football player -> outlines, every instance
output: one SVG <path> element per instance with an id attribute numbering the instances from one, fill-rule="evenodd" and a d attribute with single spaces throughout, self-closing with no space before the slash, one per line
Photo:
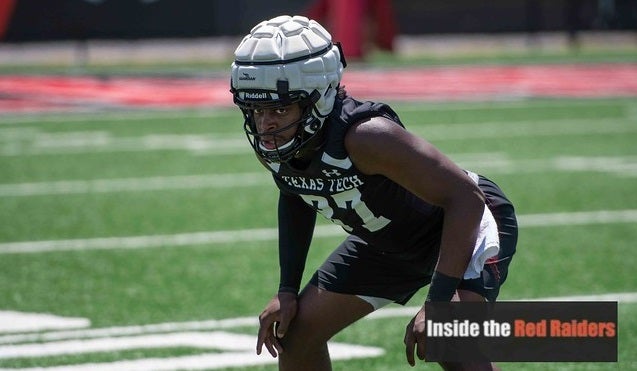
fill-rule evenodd
<path id="1" fill-rule="evenodd" d="M 344 328 L 375 310 L 392 302 L 404 304 L 422 287 L 429 285 L 426 301 L 495 301 L 517 243 L 517 224 L 513 206 L 496 184 L 482 176 L 460 168 L 427 141 L 407 131 L 396 113 L 387 104 L 355 100 L 340 84 L 345 62 L 339 46 L 319 23 L 301 16 L 281 16 L 257 24 L 237 47 L 231 73 L 231 92 L 244 117 L 244 130 L 259 160 L 270 173 L 280 192 L 278 204 L 280 282 L 277 292 L 261 314 L 256 353 L 261 353 L 263 346 L 278 360 L 281 370 L 331 370 L 327 341 Z M 308 284 L 301 291 L 301 281 L 317 213 L 341 226 L 349 234 L 316 271 Z M 404 339 L 407 360 L 413 367 L 416 357 L 424 360 L 424 304 L 407 325 Z M 491 369 L 492 365 L 443 364 L 444 368 Z"/>

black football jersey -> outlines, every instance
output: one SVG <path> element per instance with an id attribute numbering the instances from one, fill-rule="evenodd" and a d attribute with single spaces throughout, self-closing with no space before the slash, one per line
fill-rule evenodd
<path id="1" fill-rule="evenodd" d="M 370 117 L 383 116 L 402 126 L 400 119 L 390 107 L 381 103 L 361 102 L 348 97 L 342 100 L 336 98 L 334 111 L 325 121 L 325 143 L 312 158 L 308 166 L 302 170 L 297 169 L 286 163 L 266 163 L 278 187 L 282 192 L 299 196 L 311 207 L 326 218 L 342 226 L 344 230 L 365 240 L 370 247 L 389 252 L 406 251 L 415 248 L 427 248 L 438 249 L 442 226 L 443 209 L 425 202 L 393 181 L 381 175 L 365 175 L 354 166 L 344 146 L 344 138 L 347 131 L 352 125 Z"/>

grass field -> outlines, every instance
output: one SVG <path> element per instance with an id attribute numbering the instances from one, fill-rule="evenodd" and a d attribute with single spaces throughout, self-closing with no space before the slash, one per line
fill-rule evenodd
<path id="1" fill-rule="evenodd" d="M 95 363 L 104 363 L 106 369 L 124 369 L 124 360 L 146 369 L 204 368 L 275 370 L 269 356 L 255 357 L 253 351 L 257 316 L 277 287 L 275 189 L 265 171 L 258 165 L 242 131 L 239 112 L 222 108 L 212 110 L 111 112 L 0 116 L 0 312 L 0 342 L 1 369 L 52 367 L 68 370 L 99 369 Z M 634 98 L 591 98 L 439 103 L 398 103 L 394 105 L 409 129 L 425 137 L 466 168 L 482 173 L 499 183 L 517 206 L 521 227 L 518 252 L 510 268 L 510 276 L 500 295 L 503 300 L 637 292 L 635 240 L 637 235 L 637 102 Z M 415 310 L 362 320 L 336 337 L 335 354 L 361 358 L 334 360 L 336 370 L 391 370 L 410 369 L 404 358 L 403 330 Z M 631 299 L 619 303 L 619 364 L 543 363 L 501 364 L 504 370 L 637 370 L 637 304 Z M 307 263 L 309 275 L 343 236 L 322 220 Z M 30 331 L 13 312 L 51 314 L 61 321 Z M 425 289 L 407 305 L 419 306 L 424 298 Z M 419 364 L 417 369 L 439 369 L 435 364 Z M 43 317 L 26 322 L 45 325 Z"/>

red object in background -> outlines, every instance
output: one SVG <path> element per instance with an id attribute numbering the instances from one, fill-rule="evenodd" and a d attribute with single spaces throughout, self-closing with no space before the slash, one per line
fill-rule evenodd
<path id="1" fill-rule="evenodd" d="M 397 32 L 396 22 L 390 0 L 317 0 L 307 12 L 308 17 L 325 24 L 335 41 L 341 42 L 345 57 L 351 59 L 360 59 L 364 56 L 370 42 L 380 49 L 389 51 L 393 50 L 393 42 Z"/>
<path id="2" fill-rule="evenodd" d="M 15 6 L 15 0 L 0 0 L 0 41 L 3 39 L 10 22 L 11 17 Z"/>
<path id="3" fill-rule="evenodd" d="M 637 97 L 637 63 L 613 63 L 613 64 L 567 65 L 479 66 L 458 66 L 381 70 L 350 70 L 345 75 L 343 81 L 352 96 L 377 101 L 425 101 L 432 102 L 455 101 L 479 101 L 521 99 L 533 97 Z M 0 81 L 0 126 L 4 113 L 65 112 L 81 111 L 92 112 L 102 112 L 120 109 L 161 109 L 233 107 L 232 97 L 228 90 L 228 82 L 225 77 L 203 78 L 189 78 L 117 76 L 107 77 L 89 76 L 3 75 Z"/>

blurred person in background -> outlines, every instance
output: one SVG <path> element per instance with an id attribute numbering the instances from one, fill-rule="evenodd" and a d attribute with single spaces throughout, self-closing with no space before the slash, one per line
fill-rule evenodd
<path id="1" fill-rule="evenodd" d="M 341 43 L 344 52 L 348 59 L 362 59 L 373 47 L 390 52 L 394 50 L 394 42 L 397 32 L 397 28 L 392 5 L 390 0 L 315 0 L 307 12 L 308 17 L 324 24 L 329 28 L 335 39 Z"/>

